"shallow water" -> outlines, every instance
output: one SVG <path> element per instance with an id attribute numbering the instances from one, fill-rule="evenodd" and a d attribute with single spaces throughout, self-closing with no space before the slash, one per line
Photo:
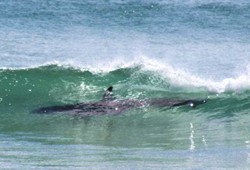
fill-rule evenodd
<path id="1" fill-rule="evenodd" d="M 250 81 L 249 60 L 250 53 L 249 20 L 250 4 L 247 0 L 233 1 L 229 0 L 189 1 L 135 1 L 131 0 L 87 1 L 81 2 L 73 0 L 53 1 L 24 1 L 0 1 L 0 161 L 2 169 L 198 169 L 247 169 L 250 165 L 250 132 L 249 119 L 250 103 L 249 99 Z M 38 115 L 30 112 L 36 108 L 55 105 L 74 104 L 80 102 L 100 101 L 105 90 L 110 85 L 114 86 L 114 95 L 118 98 L 148 99 L 153 98 L 207 99 L 208 102 L 195 108 L 191 108 L 187 106 L 171 108 L 144 107 L 129 110 L 118 116 L 93 116 L 85 119 L 64 114 Z"/>

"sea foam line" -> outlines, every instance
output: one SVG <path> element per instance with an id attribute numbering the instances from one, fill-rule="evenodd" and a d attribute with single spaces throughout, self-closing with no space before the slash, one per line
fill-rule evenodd
<path id="1" fill-rule="evenodd" d="M 125 68 L 134 68 L 139 66 L 143 70 L 147 70 L 155 72 L 170 81 L 171 84 L 179 86 L 188 86 L 200 88 L 204 88 L 211 92 L 222 93 L 228 91 L 236 91 L 236 92 L 245 90 L 250 89 L 250 66 L 247 67 L 246 72 L 237 77 L 231 78 L 226 78 L 220 81 L 217 81 L 205 78 L 202 78 L 190 73 L 186 70 L 175 68 L 168 64 L 164 62 L 141 55 L 136 57 L 132 60 L 130 59 L 126 59 L 126 57 L 118 57 L 114 60 L 106 62 L 102 62 L 93 64 L 84 64 L 80 62 L 76 62 L 73 60 L 66 60 L 62 62 L 55 60 L 39 65 L 34 65 L 28 68 L 18 68 L 17 70 L 24 69 L 32 69 L 43 66 L 56 65 L 60 67 L 70 68 L 78 69 L 82 71 L 89 71 L 93 73 L 101 73 L 105 74 L 118 69 Z M 8 69 L 12 69 L 10 68 L 0 68 L 3 70 Z M 16 70 L 14 67 L 13 70 Z"/>
<path id="2" fill-rule="evenodd" d="M 205 88 L 209 91 L 211 92 L 222 93 L 228 91 L 240 91 L 250 89 L 250 66 L 248 67 L 247 68 L 246 72 L 239 76 L 234 78 L 226 78 L 220 81 L 216 81 L 209 79 L 199 77 L 188 72 L 189 71 L 174 68 L 168 64 L 159 62 L 160 61 L 150 59 L 144 56 L 141 56 L 139 60 L 142 64 L 145 70 L 146 69 L 153 70 L 157 72 L 161 75 L 165 77 L 170 80 L 173 84 L 181 86 L 191 86 L 201 88 Z"/>

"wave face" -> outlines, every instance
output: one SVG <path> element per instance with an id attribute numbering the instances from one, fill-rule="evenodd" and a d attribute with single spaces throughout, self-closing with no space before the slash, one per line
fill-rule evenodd
<path id="1" fill-rule="evenodd" d="M 72 104 L 80 102 L 99 101 L 104 93 L 105 89 L 111 85 L 115 87 L 114 92 L 116 97 L 121 99 L 126 98 L 141 99 L 162 98 L 201 99 L 207 99 L 210 101 L 201 108 L 203 114 L 214 112 L 219 115 L 228 116 L 233 115 L 236 109 L 238 114 L 242 114 L 248 112 L 250 103 L 248 99 L 249 93 L 248 84 L 242 84 L 242 81 L 238 81 L 239 78 L 228 80 L 224 80 L 221 82 L 212 82 L 196 77 L 187 75 L 187 73 L 173 71 L 170 67 L 166 70 L 158 70 L 141 66 L 136 66 L 117 69 L 110 72 L 82 70 L 71 67 L 52 65 L 28 69 L 20 69 L 16 70 L 4 69 L 0 72 L 1 107 L 3 112 L 10 112 L 19 113 L 22 109 L 27 117 L 31 110 L 40 106 L 64 104 Z M 224 92 L 216 91 L 216 87 L 220 91 L 222 87 Z M 181 113 L 186 112 L 186 110 L 179 109 Z M 223 87 L 223 82 L 227 82 Z"/>
<path id="2" fill-rule="evenodd" d="M 19 167 L 24 165 L 16 164 L 8 164 L 7 159 L 24 161 L 26 168 L 52 165 L 58 167 L 67 164 L 67 168 L 75 168 L 76 164 L 81 167 L 86 167 L 86 163 L 96 162 L 94 166 L 105 166 L 101 163 L 97 163 L 101 152 L 112 155 L 118 152 L 122 154 L 147 150 L 144 155 L 153 160 L 152 154 L 162 157 L 172 168 L 172 159 L 178 159 L 181 155 L 185 159 L 191 155 L 194 160 L 201 160 L 195 153 L 203 154 L 205 160 L 217 167 L 225 167 L 224 161 L 213 164 L 214 157 L 221 158 L 230 153 L 240 154 L 244 159 L 247 154 L 245 147 L 249 148 L 249 134 L 247 130 L 249 119 L 248 115 L 250 106 L 249 95 L 249 90 L 244 88 L 236 91 L 231 90 L 223 92 L 210 91 L 208 86 L 198 87 L 197 82 L 186 84 L 175 83 L 169 74 L 167 77 L 163 71 L 158 71 L 140 66 L 127 67 L 104 72 L 79 69 L 73 67 L 54 65 L 48 65 L 27 69 L 1 69 L 0 74 L 0 126 L 2 142 L 0 144 L 6 149 L 1 151 L 1 160 L 4 167 Z M 172 108 L 145 107 L 129 110 L 120 115 L 114 116 L 105 115 L 85 118 L 63 114 L 32 114 L 32 110 L 47 106 L 71 104 L 81 102 L 100 101 L 105 90 L 109 85 L 114 85 L 114 94 L 117 98 L 148 99 L 152 98 L 207 99 L 208 102 L 195 108 L 184 106 Z M 79 151 L 86 154 L 79 160 L 67 155 L 81 155 Z M 248 166 L 248 163 L 240 159 L 238 166 L 243 168 Z M 129 156 L 120 160 L 127 162 L 134 161 L 134 157 Z M 33 155 L 31 159 L 23 160 L 22 154 Z M 54 156 L 50 162 L 45 161 L 52 152 Z M 237 148 L 229 150 L 224 148 L 233 146 Z M 154 166 L 164 167 L 154 161 Z M 108 159 L 108 166 L 114 165 Z M 145 166 L 152 166 L 149 160 Z M 166 158 L 160 154 L 166 154 L 170 158 Z M 178 165 L 185 166 L 182 160 Z M 75 160 L 75 164 L 70 164 L 71 160 Z M 193 164 L 189 167 L 197 167 L 197 164 Z M 233 156 L 226 159 L 235 160 Z M 178 79 L 184 76 L 179 74 Z M 64 162 L 58 164 L 58 160 Z M 11 159 L 9 155 L 15 156 Z M 227 163 L 226 167 L 232 165 Z M 91 160 L 88 159 L 91 153 Z M 85 163 L 81 165 L 83 159 Z"/>

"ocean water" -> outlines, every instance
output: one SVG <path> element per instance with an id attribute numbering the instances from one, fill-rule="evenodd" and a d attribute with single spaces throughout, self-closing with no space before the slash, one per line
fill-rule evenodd
<path id="1" fill-rule="evenodd" d="M 250 60 L 250 2 L 246 0 L 138 0 L 25 0 L 1 0 L 0 5 L 0 161 L 1 169 L 188 169 L 249 169 L 250 165 Z M 30 112 L 39 107 L 97 101 L 101 99 L 106 88 L 111 85 L 114 87 L 114 95 L 118 98 L 148 99 L 157 98 L 207 99 L 208 102 L 195 108 L 184 106 L 172 108 L 147 107 L 129 110 L 117 116 L 108 115 L 85 118 L 75 117 L 65 114 L 53 114 L 41 115 Z"/>

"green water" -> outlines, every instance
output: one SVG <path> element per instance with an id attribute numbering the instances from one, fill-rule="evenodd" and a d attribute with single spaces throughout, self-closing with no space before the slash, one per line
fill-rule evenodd
<path id="1" fill-rule="evenodd" d="M 168 79 L 164 79 L 155 72 L 144 70 L 140 67 L 127 68 L 115 70 L 111 72 L 93 72 L 70 68 L 55 66 L 47 66 L 32 69 L 16 70 L 0 70 L 0 89 L 1 93 L 0 114 L 0 162 L 5 169 L 118 169 L 163 169 L 167 168 L 174 169 L 200 169 L 227 168 L 247 169 L 250 163 L 249 138 L 250 140 L 249 112 L 250 104 L 248 90 L 240 93 L 228 92 L 218 94 L 199 88 L 173 85 Z M 119 98 L 128 98 L 143 99 L 163 97 L 192 98 L 208 98 L 208 102 L 195 108 L 191 108 L 186 106 L 173 108 L 162 108 L 148 107 L 129 110 L 119 116 L 94 116 L 86 118 L 75 117 L 65 114 L 51 114 L 46 115 L 32 114 L 31 111 L 36 108 L 51 105 L 101 100 L 105 88 L 110 85 L 114 85 L 114 95 Z"/>

